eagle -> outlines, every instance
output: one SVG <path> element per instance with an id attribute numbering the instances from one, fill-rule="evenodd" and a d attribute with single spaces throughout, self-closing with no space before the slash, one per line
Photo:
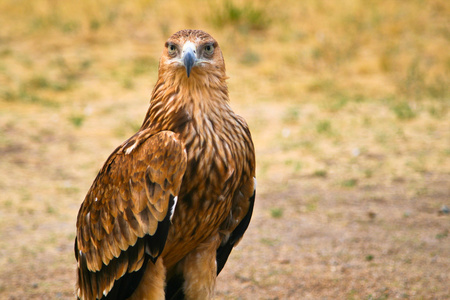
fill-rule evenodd
<path id="1" fill-rule="evenodd" d="M 200 30 L 181 30 L 172 35 L 166 42 L 159 64 L 158 78 L 152 93 L 149 107 L 140 129 L 112 152 L 97 175 L 78 212 L 74 250 L 77 263 L 76 295 L 80 299 L 211 299 L 214 293 L 216 278 L 223 268 L 233 248 L 241 239 L 249 224 L 254 206 L 256 185 L 254 144 L 246 121 L 230 108 L 224 59 L 217 41 L 209 34 Z"/>

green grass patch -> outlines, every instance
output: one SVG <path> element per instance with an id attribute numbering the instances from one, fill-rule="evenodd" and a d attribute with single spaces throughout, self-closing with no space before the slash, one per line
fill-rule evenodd
<path id="1" fill-rule="evenodd" d="M 320 169 L 315 171 L 314 170 L 313 175 L 314 177 L 318 177 L 325 178 L 327 175 L 327 171 L 322 169 Z"/>
<path id="2" fill-rule="evenodd" d="M 443 231 L 437 234 L 436 234 L 435 238 L 436 236 L 436 239 L 441 240 L 448 237 L 449 234 L 449 230 L 447 229 Z"/>
<path id="3" fill-rule="evenodd" d="M 287 124 L 292 124 L 297 122 L 299 118 L 299 113 L 300 115 L 299 109 L 295 107 L 290 107 L 292 108 L 289 108 L 285 111 L 283 116 L 282 121 Z"/>
<path id="4" fill-rule="evenodd" d="M 375 256 L 371 254 L 367 254 L 369 255 L 366 255 L 365 260 L 368 261 L 373 261 L 374 257 Z"/>
<path id="5" fill-rule="evenodd" d="M 47 107 L 51 107 L 56 108 L 60 106 L 58 102 L 50 100 L 46 97 L 40 96 L 37 92 L 30 91 L 25 86 L 21 86 L 18 91 L 11 90 L 3 91 L 0 100 L 7 102 L 17 103 L 32 104 L 36 104 L 41 105 Z"/>
<path id="6" fill-rule="evenodd" d="M 365 169 L 364 172 L 365 179 L 366 178 L 371 178 L 373 175 L 373 170 L 369 169 Z"/>
<path id="7" fill-rule="evenodd" d="M 276 218 L 280 218 L 282 217 L 284 212 L 282 208 L 273 208 L 270 210 L 271 216 L 271 217 Z"/>
<path id="8" fill-rule="evenodd" d="M 55 208 L 52 206 L 48 204 L 47 203 L 46 212 L 47 214 L 51 215 L 55 215 L 57 213 Z"/>
<path id="9" fill-rule="evenodd" d="M 340 185 L 343 187 L 350 188 L 355 187 L 357 185 L 358 181 L 357 179 L 345 179 L 347 180 L 343 180 Z"/>
<path id="10" fill-rule="evenodd" d="M 85 115 L 81 114 L 75 114 L 69 117 L 69 121 L 74 127 L 78 128 L 82 126 L 85 120 Z"/>
<path id="11" fill-rule="evenodd" d="M 320 120 L 316 125 L 316 129 L 317 133 L 322 134 L 330 134 L 332 133 L 331 122 L 327 120 Z"/>
<path id="12" fill-rule="evenodd" d="M 51 90 L 57 92 L 63 92 L 71 89 L 73 85 L 71 81 L 68 79 L 57 80 L 53 81 L 41 75 L 40 75 L 32 77 L 24 84 L 28 90 Z"/>
<path id="13" fill-rule="evenodd" d="M 270 25 L 272 20 L 270 16 L 270 12 L 264 7 L 256 6 L 254 2 L 241 2 L 229 0 L 214 3 L 211 7 L 210 14 L 207 19 L 211 24 L 218 28 L 222 28 L 225 26 L 231 26 L 245 33 L 249 31 L 261 31 L 267 29 Z"/>
<path id="14" fill-rule="evenodd" d="M 8 48 L 3 48 L 5 49 L 1 49 L 0 52 L 0 57 L 6 57 L 12 55 L 10 54 L 14 54 L 13 53 L 12 49 Z"/>
<path id="15" fill-rule="evenodd" d="M 135 85 L 133 80 L 131 78 L 127 77 L 128 78 L 124 78 L 122 82 L 122 86 L 126 89 L 133 89 Z"/>
<path id="16" fill-rule="evenodd" d="M 394 113 L 398 119 L 403 120 L 410 120 L 416 117 L 417 115 L 409 103 L 405 102 L 401 102 L 392 106 L 391 108 Z"/>

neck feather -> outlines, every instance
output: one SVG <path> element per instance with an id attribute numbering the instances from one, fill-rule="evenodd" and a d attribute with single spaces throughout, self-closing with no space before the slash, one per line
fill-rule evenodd
<path id="1" fill-rule="evenodd" d="M 153 128 L 159 130 L 165 130 L 178 131 L 188 122 L 194 120 L 196 124 L 201 124 L 204 118 L 210 118 L 216 116 L 220 116 L 225 111 L 231 111 L 228 102 L 228 90 L 226 82 L 227 77 L 224 73 L 218 70 L 215 72 L 205 72 L 201 70 L 197 70 L 191 73 L 191 77 L 187 78 L 183 70 L 160 70 L 159 77 L 157 82 L 153 91 L 149 109 L 141 129 Z"/>

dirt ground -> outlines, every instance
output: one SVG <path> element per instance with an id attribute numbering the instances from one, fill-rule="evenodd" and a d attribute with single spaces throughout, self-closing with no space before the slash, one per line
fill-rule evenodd
<path id="1" fill-rule="evenodd" d="M 428 174 L 425 181 L 426 191 L 419 195 L 408 195 L 408 186 L 415 184 L 407 181 L 401 181 L 388 185 L 370 185 L 350 190 L 327 187 L 328 178 L 293 178 L 282 191 L 275 193 L 263 193 L 259 195 L 254 218 L 245 238 L 234 251 L 226 267 L 218 279 L 216 299 L 447 299 L 450 291 L 448 284 L 450 263 L 448 239 L 449 222 L 448 215 L 440 214 L 437 204 L 448 201 L 449 189 L 449 177 Z M 20 259 L 4 265 L 0 278 L 2 299 L 69 299 L 73 297 L 74 268 L 71 241 L 57 241 L 57 246 L 45 248 L 34 254 L 27 253 L 24 246 L 17 249 Z M 68 227 L 67 221 L 56 224 L 41 225 L 38 229 L 41 235 L 49 235 Z M 17 228 L 8 231 L 7 240 L 16 242 L 24 229 Z"/>
<path id="2" fill-rule="evenodd" d="M 448 178 L 432 178 L 430 173 L 427 195 L 406 197 L 407 183 L 397 183 L 390 186 L 369 186 L 351 191 L 324 188 L 324 180 L 301 178 L 292 181 L 283 193 L 262 196 L 261 210 L 255 219 L 248 238 L 243 243 L 230 267 L 219 283 L 218 296 L 227 299 L 321 299 L 448 299 L 449 262 L 448 243 L 442 237 L 448 235 L 448 217 L 439 216 L 433 206 L 434 201 L 448 201 Z M 285 213 L 278 219 L 271 217 L 266 211 L 276 205 L 283 208 Z M 308 199 L 313 199 L 313 209 Z"/>
<path id="3" fill-rule="evenodd" d="M 89 1 L 65 2 L 38 0 L 18 4 L 12 0 L 0 1 L 0 183 L 0 299 L 74 299 L 75 259 L 73 252 L 76 216 L 80 205 L 94 178 L 111 151 L 140 127 L 157 74 L 158 60 L 165 41 L 171 33 L 183 28 L 201 28 L 211 33 L 220 43 L 226 61 L 232 107 L 248 121 L 256 147 L 258 189 L 253 219 L 242 241 L 232 253 L 217 281 L 216 299 L 450 299 L 450 115 L 450 53 L 444 49 L 450 49 L 450 2 L 444 0 L 416 1 L 369 1 L 357 0 L 333 1 L 283 1 L 284 5 L 265 1 L 213 1 L 207 6 L 201 1 Z"/>

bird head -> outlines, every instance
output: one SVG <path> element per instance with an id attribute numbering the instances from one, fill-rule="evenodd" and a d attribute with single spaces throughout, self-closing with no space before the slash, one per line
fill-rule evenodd
<path id="1" fill-rule="evenodd" d="M 205 32 L 200 30 L 181 30 L 171 36 L 167 41 L 160 62 L 160 72 L 166 73 L 169 72 L 176 76 L 180 76 L 183 78 L 191 78 L 213 73 L 225 78 L 225 65 L 221 51 L 217 42 L 212 36 Z"/>

